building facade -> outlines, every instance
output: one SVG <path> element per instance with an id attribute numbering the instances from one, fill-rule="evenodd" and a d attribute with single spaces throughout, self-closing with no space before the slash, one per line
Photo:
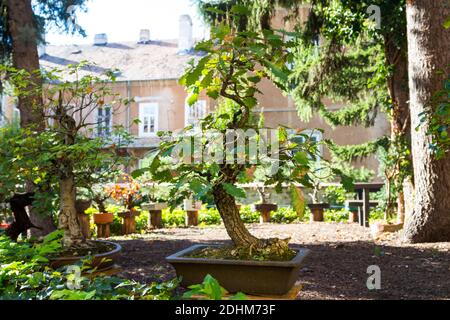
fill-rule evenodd
<path id="1" fill-rule="evenodd" d="M 47 46 L 41 53 L 40 61 L 43 68 L 62 68 L 68 65 L 86 61 L 94 63 L 93 67 L 86 68 L 83 72 L 99 75 L 110 69 L 119 69 L 116 82 L 111 85 L 114 92 L 133 101 L 114 114 L 107 108 L 98 109 L 94 116 L 103 124 L 97 134 L 109 134 L 110 130 L 105 129 L 117 125 L 122 125 L 136 138 L 134 143 L 128 147 L 128 152 L 140 160 L 134 166 L 144 165 L 146 155 L 159 144 L 157 131 L 176 131 L 196 122 L 214 109 L 214 101 L 203 95 L 192 108 L 186 104 L 187 93 L 178 81 L 190 60 L 200 58 L 193 50 L 194 40 L 192 36 L 192 22 L 189 16 L 180 16 L 180 36 L 178 40 L 158 41 L 150 39 L 150 30 L 141 30 L 135 42 L 119 43 L 108 43 L 106 34 L 96 35 L 93 45 Z M 311 130 L 318 128 L 325 130 L 323 134 L 315 132 L 315 140 L 332 139 L 339 144 L 359 144 L 390 133 L 389 123 L 383 113 L 378 115 L 375 126 L 368 128 L 360 126 L 332 128 L 316 115 L 307 123 L 300 121 L 293 101 L 268 81 L 263 81 L 260 86 L 261 93 L 258 97 L 258 104 L 256 112 L 263 112 L 266 126 L 275 128 L 281 125 L 294 129 Z M 0 123 L 11 122 L 19 116 L 12 99 L 3 96 L 0 111 Z M 376 159 L 370 157 L 359 161 L 358 165 L 376 171 L 378 166 Z M 327 105 L 332 109 L 342 108 L 342 104 L 327 101 Z M 329 158 L 328 150 L 322 150 L 324 157 Z M 139 122 L 133 121 L 139 118 Z"/>

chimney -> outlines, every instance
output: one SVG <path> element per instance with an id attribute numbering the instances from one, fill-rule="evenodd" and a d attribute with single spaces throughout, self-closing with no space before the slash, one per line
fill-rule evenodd
<path id="1" fill-rule="evenodd" d="M 192 49 L 193 45 L 193 25 L 191 17 L 188 15 L 181 15 L 179 19 L 179 29 L 178 50 L 178 54 L 185 54 L 189 53 Z"/>
<path id="2" fill-rule="evenodd" d="M 139 42 L 137 43 L 142 44 L 149 44 L 151 42 L 150 37 L 150 30 L 148 29 L 141 29 L 140 31 Z"/>
<path id="3" fill-rule="evenodd" d="M 101 34 L 96 34 L 94 38 L 94 46 L 103 46 L 107 45 L 108 41 L 107 34 L 105 33 L 99 33 Z"/>

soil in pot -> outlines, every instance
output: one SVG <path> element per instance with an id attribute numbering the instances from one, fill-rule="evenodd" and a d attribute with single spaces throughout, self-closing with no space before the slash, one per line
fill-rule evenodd
<path id="1" fill-rule="evenodd" d="M 56 254 L 53 254 L 48 257 L 50 261 L 50 266 L 55 269 L 64 266 L 74 264 L 89 257 L 93 257 L 88 265 L 93 268 L 97 268 L 103 270 L 107 269 L 113 266 L 117 259 L 121 250 L 121 246 L 115 243 L 96 240 L 98 241 L 87 241 L 79 245 L 64 249 Z"/>

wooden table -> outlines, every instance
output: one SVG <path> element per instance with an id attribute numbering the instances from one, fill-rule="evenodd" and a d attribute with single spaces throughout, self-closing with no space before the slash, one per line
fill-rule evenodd
<path id="1" fill-rule="evenodd" d="M 362 208 L 358 208 L 359 214 L 360 212 L 359 218 L 359 222 L 361 226 L 369 227 L 369 221 L 368 223 L 369 218 L 370 208 L 370 192 L 377 192 L 381 190 L 385 183 L 354 183 L 354 189 L 357 195 L 357 199 L 363 202 Z"/>

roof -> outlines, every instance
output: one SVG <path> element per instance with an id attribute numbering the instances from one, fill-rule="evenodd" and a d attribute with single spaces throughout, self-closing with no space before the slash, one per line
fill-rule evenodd
<path id="1" fill-rule="evenodd" d="M 152 41 L 148 44 L 128 43 L 110 43 L 104 46 L 84 45 L 66 45 L 58 46 L 50 45 L 46 47 L 45 53 L 40 59 L 41 66 L 45 68 L 61 68 L 70 64 L 76 64 L 82 61 L 87 61 L 92 62 L 96 65 L 84 68 L 84 72 L 96 75 L 100 75 L 107 70 L 114 69 L 119 69 L 120 72 L 117 77 L 117 81 L 132 80 L 130 81 L 151 80 L 178 79 L 183 73 L 189 61 L 193 58 L 200 56 L 192 52 L 185 54 L 178 54 L 178 49 L 176 41 Z"/>

